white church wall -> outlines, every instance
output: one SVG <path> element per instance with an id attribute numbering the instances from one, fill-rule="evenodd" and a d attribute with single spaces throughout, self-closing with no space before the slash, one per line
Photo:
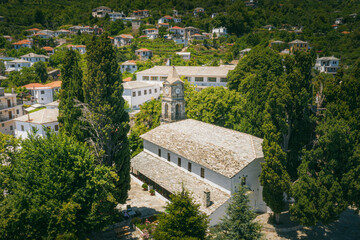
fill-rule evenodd
<path id="1" fill-rule="evenodd" d="M 246 177 L 246 184 L 253 193 L 249 195 L 250 204 L 255 212 L 266 212 L 267 208 L 266 204 L 263 200 L 262 193 L 263 188 L 260 183 L 259 176 L 260 178 L 261 168 L 261 162 L 264 162 L 263 158 L 259 158 L 250 163 L 250 164 L 243 169 L 231 179 L 232 189 L 232 193 L 236 191 L 236 186 L 237 186 L 241 183 L 241 179 L 243 176 Z"/>
<path id="2" fill-rule="evenodd" d="M 209 226 L 213 226 L 218 225 L 221 221 L 221 219 L 225 216 L 226 212 L 226 210 L 230 202 L 231 198 L 230 198 L 222 205 L 213 212 L 209 217 Z"/>

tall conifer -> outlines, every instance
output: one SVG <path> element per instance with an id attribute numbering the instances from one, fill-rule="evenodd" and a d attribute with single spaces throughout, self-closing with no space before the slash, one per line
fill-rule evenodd
<path id="1" fill-rule="evenodd" d="M 129 131 L 129 117 L 124 107 L 125 101 L 122 96 L 123 90 L 121 74 L 120 73 L 115 51 L 107 34 L 104 34 L 99 37 L 93 36 L 87 47 L 87 69 L 84 81 L 84 99 L 88 113 L 83 116 L 88 120 L 89 127 L 90 140 L 99 158 L 99 162 L 108 166 L 115 166 L 120 181 L 116 182 L 119 191 L 115 197 L 120 202 L 124 202 L 127 197 L 127 192 L 130 188 L 130 156 L 129 145 L 127 135 Z"/>
<path id="2" fill-rule="evenodd" d="M 86 132 L 80 127 L 82 124 L 79 118 L 81 116 L 81 112 L 80 108 L 76 107 L 76 100 L 84 103 L 84 96 L 82 86 L 82 81 L 83 75 L 81 69 L 79 65 L 79 54 L 73 50 L 67 50 L 65 54 L 64 62 L 61 69 L 62 79 L 62 83 L 60 95 L 59 111 L 59 115 L 58 119 L 60 124 L 60 129 L 68 135 L 73 136 L 79 141 L 83 142 L 86 138 Z"/>

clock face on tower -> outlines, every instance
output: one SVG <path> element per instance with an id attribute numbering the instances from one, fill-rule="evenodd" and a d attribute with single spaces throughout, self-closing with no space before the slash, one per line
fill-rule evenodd
<path id="1" fill-rule="evenodd" d="M 177 93 L 175 94 L 180 94 L 181 90 L 180 88 L 176 88 L 175 92 Z"/>

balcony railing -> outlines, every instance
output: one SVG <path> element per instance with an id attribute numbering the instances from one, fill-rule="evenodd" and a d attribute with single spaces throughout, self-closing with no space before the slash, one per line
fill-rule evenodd
<path id="1" fill-rule="evenodd" d="M 11 105 L 5 104 L 6 105 L 0 104 L 0 110 L 6 109 L 18 106 L 15 104 L 9 104 Z"/>

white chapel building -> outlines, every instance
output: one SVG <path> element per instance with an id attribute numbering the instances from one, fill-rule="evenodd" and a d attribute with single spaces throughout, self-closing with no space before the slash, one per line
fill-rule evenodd
<path id="1" fill-rule="evenodd" d="M 252 209 L 257 212 L 267 212 L 267 207 L 262 197 L 262 187 L 259 180 L 261 169 L 260 163 L 264 161 L 262 149 L 262 139 L 243 133 L 195 120 L 185 118 L 184 84 L 173 66 L 168 78 L 164 81 L 163 89 L 161 125 L 141 136 L 144 142 L 144 150 L 131 159 L 131 171 L 133 176 L 153 187 L 157 193 L 169 199 L 170 194 L 181 191 L 182 185 L 192 193 L 194 201 L 200 205 L 200 210 L 208 215 L 210 219 L 210 226 L 217 225 L 225 213 L 226 208 L 232 194 L 237 190 L 236 186 L 240 184 L 247 188 Z"/>

